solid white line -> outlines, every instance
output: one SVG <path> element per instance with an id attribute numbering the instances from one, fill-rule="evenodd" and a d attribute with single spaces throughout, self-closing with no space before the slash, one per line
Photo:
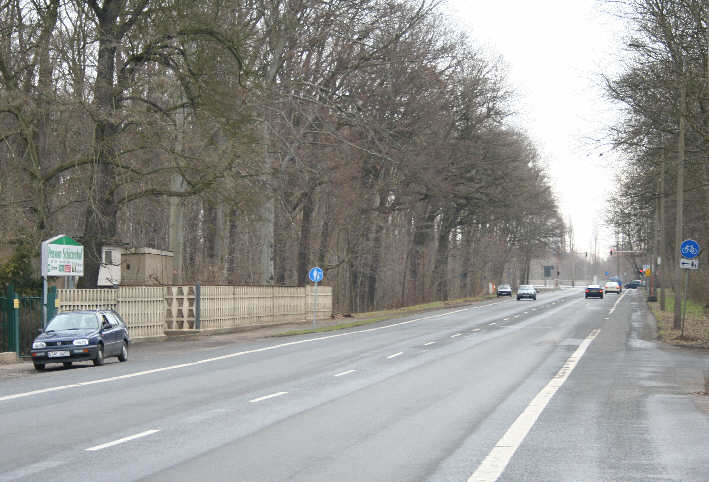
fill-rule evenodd
<path id="1" fill-rule="evenodd" d="M 256 403 L 273 398 L 282 396 L 287 394 L 289 392 L 279 392 L 250 400 L 249 403 Z"/>
<path id="2" fill-rule="evenodd" d="M 348 370 L 344 372 L 339 373 L 334 375 L 334 377 L 339 377 L 354 373 L 357 371 L 355 370 L 351 369 L 353 370 Z"/>
<path id="3" fill-rule="evenodd" d="M 436 343 L 435 341 L 430 341 L 432 342 L 428 342 L 424 344 L 424 346 L 428 346 L 432 345 Z"/>
<path id="4" fill-rule="evenodd" d="M 133 440 L 151 435 L 160 431 L 161 430 L 153 429 L 141 433 L 126 437 L 110 442 L 85 449 L 85 451 L 97 451 L 127 442 Z"/>
<path id="5" fill-rule="evenodd" d="M 451 335 L 451 339 L 452 338 L 458 337 L 462 335 L 461 333 L 456 333 L 458 334 Z"/>
<path id="6" fill-rule="evenodd" d="M 624 291 L 621 296 L 617 299 L 609 313 L 609 314 L 613 314 L 617 306 L 622 299 L 628 292 L 626 289 L 625 293 Z"/>
<path id="7" fill-rule="evenodd" d="M 392 359 L 397 357 L 403 354 L 403 352 L 398 352 L 398 353 L 387 356 L 387 359 Z"/>
<path id="8" fill-rule="evenodd" d="M 568 359 L 559 371 L 535 397 L 510 427 L 468 480 L 470 482 L 496 481 L 500 476 L 532 427 L 551 399 L 568 378 L 600 330 L 595 328 Z"/>
<path id="9" fill-rule="evenodd" d="M 159 373 L 224 360 L 256 353 L 269 351 L 278 349 L 307 343 L 316 342 L 365 333 L 369 333 L 422 321 L 442 317 L 466 310 L 456 310 L 449 312 L 443 313 L 372 328 L 336 334 L 284 343 L 251 350 L 242 351 L 216 357 L 204 359 L 193 362 L 168 366 L 155 369 L 136 372 L 124 375 L 53 387 L 3 396 L 0 396 L 0 402 L 10 400 L 32 396 L 55 391 L 58 391 L 90 385 L 112 382 L 127 379 Z"/>

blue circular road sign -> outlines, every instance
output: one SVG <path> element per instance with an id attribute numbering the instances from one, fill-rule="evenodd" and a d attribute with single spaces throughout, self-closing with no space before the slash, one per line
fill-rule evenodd
<path id="1" fill-rule="evenodd" d="M 699 244 L 695 241 L 691 239 L 686 239 L 688 240 L 683 241 L 680 248 L 682 257 L 689 259 L 695 258 L 699 255 L 700 249 Z"/>
<path id="2" fill-rule="evenodd" d="M 308 275 L 310 280 L 315 283 L 322 281 L 323 277 L 323 271 L 320 267 L 314 267 L 309 270 L 309 271 Z"/>

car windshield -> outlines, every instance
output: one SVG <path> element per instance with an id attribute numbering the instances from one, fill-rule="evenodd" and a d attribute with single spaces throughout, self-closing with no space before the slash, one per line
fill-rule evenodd
<path id="1" fill-rule="evenodd" d="M 98 318 L 92 313 L 61 313 L 56 315 L 48 325 L 45 331 L 75 330 L 86 329 L 99 329 Z"/>
<path id="2" fill-rule="evenodd" d="M 533 286 L 531 285 L 520 285 L 519 289 L 522 290 L 529 290 L 533 289 Z"/>
<path id="3" fill-rule="evenodd" d="M 501 284 L 503 285 L 500 285 L 499 289 L 510 289 L 510 285 L 506 284 Z"/>

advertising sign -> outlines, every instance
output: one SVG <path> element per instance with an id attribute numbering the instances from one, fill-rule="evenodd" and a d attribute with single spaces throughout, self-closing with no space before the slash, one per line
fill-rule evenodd
<path id="1" fill-rule="evenodd" d="M 83 246 L 71 238 L 65 235 L 60 235 L 43 242 L 41 246 L 42 268 L 42 277 L 83 276 L 84 258 Z"/>

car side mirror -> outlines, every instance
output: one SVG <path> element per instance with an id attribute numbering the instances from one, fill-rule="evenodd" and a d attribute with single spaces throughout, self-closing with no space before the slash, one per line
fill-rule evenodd
<path id="1" fill-rule="evenodd" d="M 106 330 L 111 328 L 111 326 L 108 322 L 104 322 L 102 325 L 102 330 Z"/>

